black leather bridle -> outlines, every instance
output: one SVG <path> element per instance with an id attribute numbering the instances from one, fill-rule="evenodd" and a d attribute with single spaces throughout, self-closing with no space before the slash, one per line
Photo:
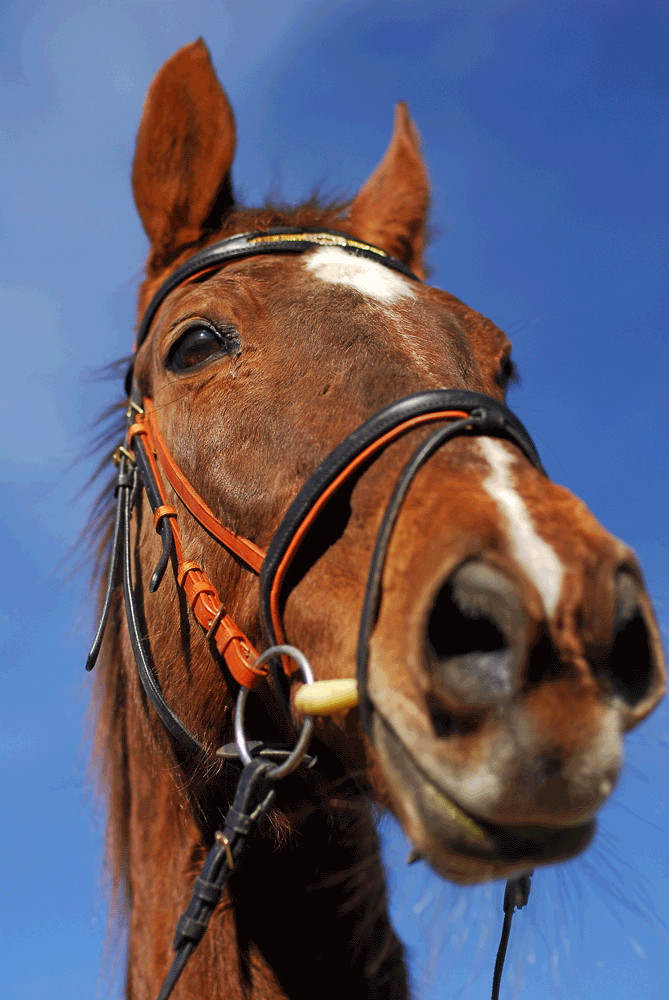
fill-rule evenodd
<path id="1" fill-rule="evenodd" d="M 283 640 L 281 612 L 286 571 L 308 526 L 334 490 L 340 488 L 367 460 L 371 461 L 386 444 L 418 426 L 438 425 L 417 446 L 398 477 L 377 535 L 369 569 L 358 638 L 357 674 L 361 720 L 371 736 L 371 704 L 366 690 L 369 643 L 379 605 L 384 564 L 393 528 L 409 487 L 421 466 L 442 446 L 459 436 L 493 436 L 514 443 L 534 467 L 544 472 L 532 440 L 520 421 L 501 403 L 486 395 L 458 389 L 438 389 L 420 392 L 391 403 L 354 430 L 325 459 L 305 483 L 280 522 L 264 558 L 260 574 L 260 615 L 269 647 Z M 144 414 L 142 397 L 131 367 L 125 382 L 129 400 L 126 437 L 117 451 L 116 507 L 106 588 L 97 632 L 87 662 L 87 670 L 94 666 L 102 641 L 120 565 L 128 629 L 141 683 L 150 703 L 186 758 L 204 759 L 209 753 L 168 704 L 162 692 L 146 643 L 146 623 L 138 607 L 132 578 L 130 521 L 140 488 L 144 488 L 162 543 L 162 554 L 150 581 L 149 591 L 157 590 L 175 546 L 174 514 L 168 514 L 154 456 L 136 427 L 138 414 Z M 151 300 L 138 328 L 136 347 L 140 348 L 162 303 L 175 288 L 216 271 L 232 260 L 263 254 L 303 253 L 324 246 L 340 247 L 344 252 L 376 261 L 414 281 L 419 280 L 409 268 L 383 251 L 336 231 L 281 229 L 231 236 L 193 255 L 168 276 Z M 236 799 L 244 804 L 232 807 L 242 819 L 221 834 L 222 842 L 212 848 L 201 877 L 196 882 L 191 906 L 181 919 L 174 945 L 178 953 L 171 979 L 160 993 L 166 999 L 188 956 L 201 937 L 253 819 L 250 811 L 251 791 L 263 778 L 263 767 L 253 760 L 244 770 Z M 280 673 L 275 664 L 273 675 L 280 689 Z M 510 908 L 522 905 L 514 895 Z M 264 795 L 264 811 L 272 796 Z"/>

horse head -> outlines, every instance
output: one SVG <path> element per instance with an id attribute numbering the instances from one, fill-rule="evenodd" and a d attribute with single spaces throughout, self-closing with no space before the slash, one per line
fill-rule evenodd
<path id="1" fill-rule="evenodd" d="M 437 428 L 462 419 L 464 430 L 433 449 L 410 477 L 386 540 L 376 595 L 368 609 L 365 684 L 366 720 L 357 707 L 315 718 L 316 743 L 333 810 L 345 775 L 354 776 L 356 788 L 396 814 L 417 852 L 440 874 L 461 884 L 512 876 L 579 853 L 592 838 L 596 813 L 613 789 L 621 766 L 623 737 L 653 709 L 664 691 L 664 669 L 660 638 L 636 559 L 571 493 L 550 480 L 518 436 L 464 427 L 473 412 L 455 407 L 434 423 L 418 419 L 368 454 L 321 505 L 303 534 L 275 597 L 275 636 L 302 650 L 319 680 L 354 679 L 360 657 L 360 629 L 373 554 L 397 483 L 408 463 Z M 134 198 L 151 247 L 140 298 L 140 319 L 163 283 L 195 255 L 241 232 L 339 233 L 296 253 L 255 252 L 192 275 L 163 296 L 139 342 L 132 373 L 138 397 L 149 402 L 161 440 L 183 476 L 221 524 L 265 553 L 297 495 L 339 445 L 397 401 L 444 390 L 487 399 L 497 414 L 513 371 L 508 339 L 493 323 L 452 295 L 426 284 L 423 257 L 429 189 L 416 131 L 404 106 L 397 107 L 392 140 L 380 164 L 349 205 L 243 210 L 234 201 L 231 173 L 235 144 L 234 118 L 201 41 L 181 50 L 161 69 L 150 89 L 140 127 L 133 173 Z M 147 587 L 161 548 L 146 498 L 135 496 L 131 539 L 137 595 L 154 670 L 166 702 L 210 752 L 229 739 L 236 687 L 210 637 L 194 620 L 178 578 L 168 571 L 155 595 Z M 256 574 L 205 528 L 168 483 L 165 498 L 178 521 L 183 552 L 205 572 L 239 631 L 258 650 L 268 642 Z M 287 736 L 280 695 L 267 680 L 248 699 L 248 733 L 267 739 Z M 144 745 L 142 760 L 174 759 L 172 740 L 143 701 L 136 679 L 125 681 Z M 181 759 L 168 778 L 199 802 L 189 824 L 205 831 L 213 779 L 212 757 L 200 771 Z M 301 725 L 300 676 L 291 675 L 288 693 L 295 727 Z M 133 658 L 120 612 L 116 642 L 125 663 Z M 287 818 L 299 826 L 297 806 Z"/>

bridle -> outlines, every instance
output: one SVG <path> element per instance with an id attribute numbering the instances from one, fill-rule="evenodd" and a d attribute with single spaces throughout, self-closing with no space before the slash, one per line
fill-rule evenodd
<path id="1" fill-rule="evenodd" d="M 359 629 L 357 664 L 358 702 L 362 723 L 370 736 L 372 707 L 367 691 L 368 648 L 380 601 L 384 563 L 395 522 L 414 476 L 431 455 L 457 436 L 494 436 L 512 442 L 538 470 L 544 471 L 528 432 L 508 408 L 489 396 L 463 390 L 439 389 L 420 392 L 391 403 L 356 428 L 321 463 L 296 496 L 279 525 L 266 552 L 225 526 L 184 476 L 162 436 L 151 399 L 143 397 L 131 367 L 126 380 L 128 396 L 125 437 L 117 452 L 116 505 L 107 580 L 99 624 L 86 666 L 91 670 L 99 653 L 120 568 L 128 629 L 142 687 L 162 722 L 186 758 L 205 759 L 210 753 L 176 714 L 163 695 L 146 642 L 146 625 L 136 599 L 132 570 L 130 526 L 133 508 L 143 487 L 162 543 L 162 553 L 149 582 L 149 592 L 157 591 L 170 560 L 174 559 L 176 580 L 211 647 L 224 661 L 231 678 L 243 689 L 253 689 L 271 673 L 281 694 L 280 668 L 290 676 L 291 664 L 302 656 L 286 646 L 282 615 L 287 577 L 307 535 L 327 505 L 351 479 L 392 442 L 416 428 L 430 429 L 404 466 L 385 511 L 372 553 Z M 338 247 L 347 253 L 376 261 L 414 281 L 420 281 L 409 268 L 380 249 L 331 230 L 277 229 L 228 237 L 196 253 L 169 275 L 153 296 L 138 327 L 136 349 L 140 348 L 162 303 L 170 293 L 183 284 L 213 274 L 229 262 L 261 254 L 303 253 L 324 246 Z M 202 566 L 186 558 L 179 529 L 179 512 L 166 500 L 165 478 L 190 514 L 250 571 L 260 575 L 260 614 L 269 648 L 259 657 L 250 640 L 235 623 Z M 268 778 L 267 766 L 242 756 L 251 787 Z M 197 921 L 183 937 L 194 948 L 207 922 Z M 225 882 L 197 898 L 212 910 Z M 229 834 L 222 834 L 228 841 L 227 872 L 235 865 Z M 311 676 L 306 666 L 301 666 L 303 677 Z M 240 779 L 238 798 L 244 781 Z"/>
<path id="2" fill-rule="evenodd" d="M 377 604 L 384 559 L 395 518 L 414 475 L 433 452 L 457 435 L 494 435 L 514 442 L 536 468 L 542 468 L 530 436 L 514 415 L 494 398 L 468 391 L 441 389 L 418 393 L 390 404 L 359 426 L 329 454 L 300 490 L 278 527 L 266 554 L 254 543 L 223 525 L 181 472 L 161 434 L 151 399 L 142 397 L 131 367 L 126 382 L 129 394 L 125 439 L 117 452 L 116 510 L 106 591 L 100 622 L 86 667 L 92 670 L 102 641 L 120 561 L 122 568 L 126 612 L 133 649 L 144 691 L 167 729 L 187 753 L 204 755 L 204 747 L 167 704 L 150 661 L 132 579 L 129 530 L 133 504 L 140 483 L 146 492 L 163 551 L 149 583 L 149 592 L 156 592 L 174 552 L 177 580 L 194 615 L 237 683 L 252 689 L 266 677 L 268 669 L 255 666 L 259 654 L 229 614 L 202 566 L 185 558 L 179 530 L 177 510 L 168 503 L 162 477 L 166 479 L 190 514 L 249 570 L 260 575 L 260 603 L 263 625 L 270 646 L 286 641 L 282 623 L 282 588 L 288 571 L 308 531 L 327 503 L 362 466 L 369 462 L 391 442 L 417 427 L 441 424 L 418 448 L 400 476 L 379 532 L 372 561 L 360 631 L 358 678 L 361 695 L 365 695 L 367 648 Z M 381 250 L 334 231 L 282 229 L 231 236 L 195 254 L 171 273 L 154 294 L 139 325 L 136 346 L 139 350 L 164 299 L 179 286 L 217 271 L 229 261 L 262 254 L 302 253 L 323 246 L 336 246 L 352 254 L 374 260 L 416 281 L 420 280 L 405 265 Z M 363 717 L 367 698 L 362 698 Z"/>

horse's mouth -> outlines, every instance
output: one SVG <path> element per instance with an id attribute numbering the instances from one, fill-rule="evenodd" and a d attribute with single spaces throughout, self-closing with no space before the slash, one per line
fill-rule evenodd
<path id="1" fill-rule="evenodd" d="M 596 825 L 594 820 L 567 827 L 552 827 L 536 825 L 503 825 L 485 820 L 465 810 L 427 775 L 407 749 L 393 728 L 376 710 L 373 716 L 374 743 L 383 767 L 390 777 L 391 795 L 395 809 L 418 854 L 443 876 L 458 883 L 469 884 L 522 874 L 537 866 L 564 861 L 580 853 L 592 839 Z"/>

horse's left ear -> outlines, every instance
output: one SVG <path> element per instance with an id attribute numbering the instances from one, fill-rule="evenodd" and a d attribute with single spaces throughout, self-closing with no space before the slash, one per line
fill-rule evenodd
<path id="1" fill-rule="evenodd" d="M 387 251 L 409 266 L 420 278 L 424 277 L 423 255 L 427 209 L 429 201 L 429 184 L 426 168 L 420 152 L 420 139 L 404 102 L 396 106 L 393 136 L 383 159 L 355 197 L 350 207 L 348 218 L 356 236 Z"/>

